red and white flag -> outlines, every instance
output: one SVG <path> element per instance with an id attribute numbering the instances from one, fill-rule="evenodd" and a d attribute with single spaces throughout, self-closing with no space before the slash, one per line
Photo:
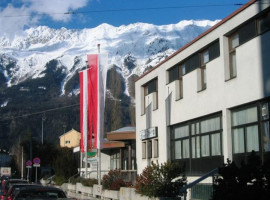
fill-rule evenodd
<path id="1" fill-rule="evenodd" d="M 88 85 L 88 70 L 84 70 L 79 72 L 80 88 L 80 125 L 81 137 L 80 146 L 81 152 L 87 152 L 87 144 L 88 126 Z"/>
<path id="2" fill-rule="evenodd" d="M 105 101 L 106 88 L 107 70 L 107 55 L 103 54 L 93 54 L 87 55 L 88 65 L 89 69 L 85 70 L 86 75 L 81 75 L 84 71 L 80 72 L 80 87 L 82 92 L 80 97 L 81 121 L 81 132 L 82 136 L 81 143 L 81 151 L 84 152 L 88 149 L 92 149 L 92 134 L 94 131 L 94 148 L 101 149 L 103 146 L 104 119 Z M 83 89 L 85 85 L 88 86 L 86 90 Z M 87 114 L 84 113 L 85 109 L 85 105 L 87 107 L 86 112 Z M 84 78 L 88 79 L 86 84 Z M 84 123 L 88 123 L 85 128 Z M 85 146 L 89 147 L 85 149 Z M 85 104 L 84 99 L 86 102 Z"/>

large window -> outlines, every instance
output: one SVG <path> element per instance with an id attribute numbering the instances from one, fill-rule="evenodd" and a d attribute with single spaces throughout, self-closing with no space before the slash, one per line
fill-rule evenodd
<path id="1" fill-rule="evenodd" d="M 221 136 L 222 131 L 221 120 L 221 116 L 217 115 L 212 117 L 199 119 L 200 120 L 196 120 L 183 124 L 177 125 L 172 128 L 172 143 L 173 149 L 172 155 L 173 159 L 198 158 L 222 155 Z"/>
<path id="2" fill-rule="evenodd" d="M 237 164 L 241 164 L 241 162 L 246 160 L 247 156 L 251 151 L 255 151 L 260 156 L 262 161 L 270 159 L 270 149 L 269 116 L 269 101 L 262 101 L 264 102 L 259 102 L 252 105 L 232 110 L 232 133 L 233 155 L 233 159 Z"/>
<path id="3" fill-rule="evenodd" d="M 221 114 L 215 114 L 210 116 L 204 117 L 194 120 L 189 121 L 181 124 L 175 125 L 171 128 L 171 148 L 172 146 L 171 155 L 173 162 L 179 162 L 186 167 L 186 173 L 192 175 L 201 175 L 206 173 L 218 166 L 222 165 L 224 161 L 222 153 L 222 129 Z"/>
<path id="4" fill-rule="evenodd" d="M 232 112 L 232 123 L 233 145 L 233 153 L 237 154 L 238 153 L 242 153 L 254 151 L 259 151 L 259 144 L 258 123 L 258 113 L 257 106 L 256 106 L 244 109 L 235 111 Z"/>

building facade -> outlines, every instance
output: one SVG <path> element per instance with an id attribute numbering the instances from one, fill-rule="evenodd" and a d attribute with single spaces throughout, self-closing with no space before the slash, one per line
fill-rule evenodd
<path id="1" fill-rule="evenodd" d="M 136 94 L 136 136 L 138 173 L 141 173 L 144 168 L 152 162 L 164 163 L 168 160 L 180 162 L 184 165 L 189 182 L 222 165 L 228 158 L 239 163 L 253 150 L 259 154 L 264 161 L 270 154 L 269 125 L 270 79 L 270 11 L 269 2 L 254 1 L 248 3 L 182 48 L 138 79 L 135 84 Z M 206 178 L 205 183 L 213 181 Z"/>
<path id="2" fill-rule="evenodd" d="M 60 136 L 59 135 L 60 142 L 60 146 L 62 147 L 66 147 L 71 148 L 76 147 L 80 145 L 80 140 L 81 136 L 80 132 L 77 131 L 73 129 L 71 129 L 71 130 L 67 132 Z"/>

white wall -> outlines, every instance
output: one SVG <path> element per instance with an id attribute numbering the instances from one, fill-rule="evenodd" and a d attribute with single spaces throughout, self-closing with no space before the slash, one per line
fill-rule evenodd
<path id="1" fill-rule="evenodd" d="M 269 39 L 263 39 L 269 43 L 264 45 L 263 53 L 261 50 L 261 35 L 236 48 L 237 62 L 237 77 L 226 82 L 225 69 L 228 65 L 228 40 L 224 35 L 226 34 L 253 16 L 257 14 L 257 3 L 247 8 L 205 36 L 158 67 L 154 70 L 137 81 L 135 85 L 136 99 L 136 129 L 137 157 L 138 173 L 141 173 L 144 168 L 149 164 L 149 160 L 142 158 L 142 142 L 139 136 L 140 131 L 146 129 L 146 116 L 141 113 L 142 86 L 149 81 L 157 77 L 158 79 L 158 101 L 159 105 L 158 109 L 152 112 L 152 126 L 158 126 L 159 152 L 159 158 L 154 160 L 160 163 L 165 162 L 170 158 L 169 134 L 166 124 L 166 111 L 165 100 L 172 91 L 171 117 L 171 121 L 170 125 L 179 123 L 213 113 L 222 111 L 223 137 L 223 152 L 225 160 L 232 157 L 230 113 L 230 108 L 260 99 L 270 94 L 270 83 L 269 76 L 263 76 L 265 72 L 269 75 L 269 69 L 262 69 L 262 55 L 268 55 L 264 58 L 269 64 L 270 38 L 270 32 L 262 36 Z M 220 56 L 206 64 L 207 82 L 207 89 L 197 93 L 197 71 L 195 70 L 183 76 L 183 99 L 175 101 L 175 83 L 166 84 L 166 70 L 173 66 L 212 42 L 219 38 L 220 47 Z"/>

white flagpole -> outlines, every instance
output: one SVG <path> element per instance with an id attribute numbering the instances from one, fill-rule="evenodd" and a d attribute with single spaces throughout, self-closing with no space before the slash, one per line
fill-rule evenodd
<path id="1" fill-rule="evenodd" d="M 88 126 L 88 74 L 86 69 L 83 73 L 84 78 L 84 85 L 83 89 L 84 97 L 84 107 L 86 107 L 84 114 L 84 137 L 84 144 L 85 160 L 85 178 L 87 178 L 88 165 L 87 154 L 88 147 L 87 146 Z M 86 81 L 87 81 L 86 84 L 85 81 Z"/>
<path id="2" fill-rule="evenodd" d="M 98 185 L 101 185 L 101 155 L 100 142 L 100 138 L 97 138 L 98 143 L 97 148 L 98 146 L 97 150 L 98 154 Z M 100 58 L 100 44 L 96 45 L 98 46 L 98 61 Z M 99 70 L 99 66 L 100 68 L 99 64 L 99 60 L 98 63 L 98 72 Z M 100 133 L 96 135 L 98 136 L 99 137 L 100 137 Z M 98 87 L 99 85 L 99 79 L 98 81 Z M 98 128 L 98 131 L 100 131 L 100 128 Z M 99 93 L 98 95 L 98 100 L 99 98 Z M 101 114 L 99 112 L 97 113 Z M 99 108 L 97 109 L 99 110 Z"/>

